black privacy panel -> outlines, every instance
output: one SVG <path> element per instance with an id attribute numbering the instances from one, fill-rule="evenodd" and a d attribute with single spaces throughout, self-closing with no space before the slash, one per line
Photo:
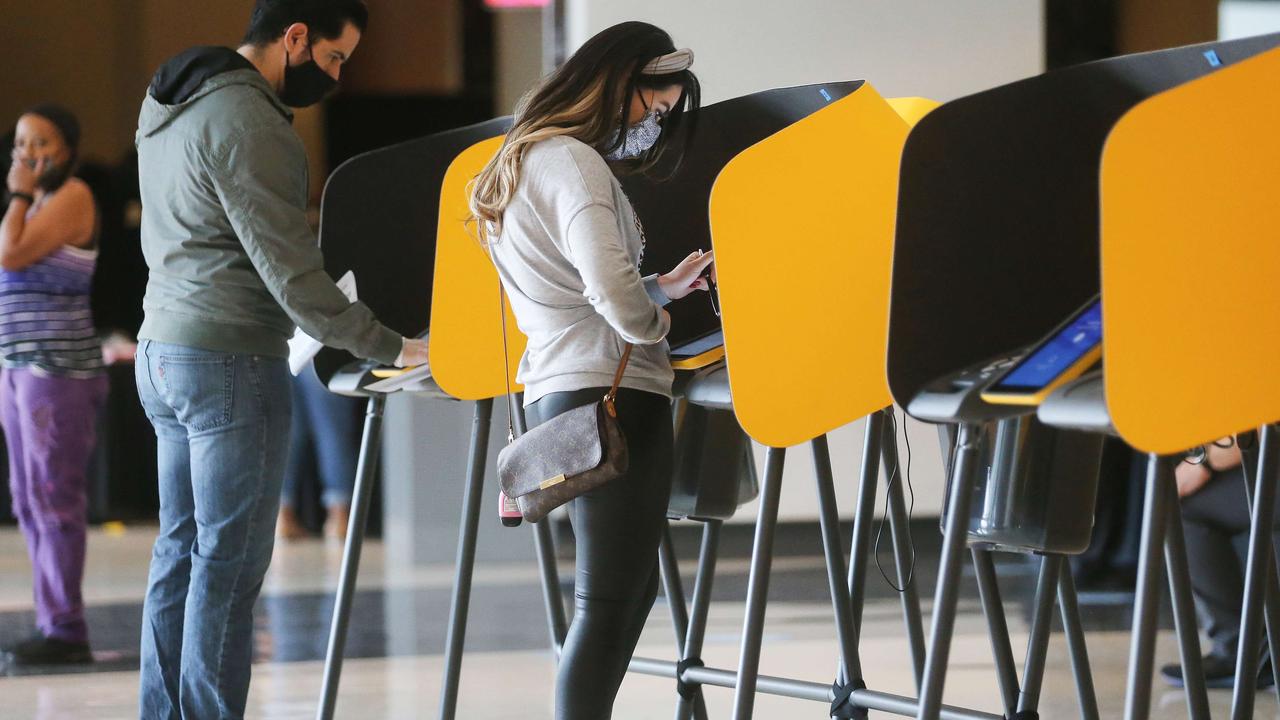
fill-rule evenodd
<path id="1" fill-rule="evenodd" d="M 368 305 L 383 323 L 409 338 L 422 334 L 429 326 L 440 191 L 445 172 L 459 153 L 478 142 L 507 132 L 512 119 L 504 117 L 383 148 L 356 156 L 339 166 L 328 179 L 321 203 L 320 242 L 327 272 L 336 280 L 349 271 L 354 271 L 359 299 Z M 355 360 L 348 352 L 326 347 L 315 359 L 316 373 L 325 384 L 339 368 Z"/>
<path id="2" fill-rule="evenodd" d="M 1114 58 L 1063 69 L 952 101 L 925 115 L 907 139 L 901 170 L 891 301 L 888 370 L 891 389 L 897 402 L 906 405 L 925 383 L 989 357 L 1034 342 L 1099 291 L 1099 172 L 1102 149 L 1113 125 L 1130 108 L 1149 97 L 1280 44 L 1280 34 Z"/>

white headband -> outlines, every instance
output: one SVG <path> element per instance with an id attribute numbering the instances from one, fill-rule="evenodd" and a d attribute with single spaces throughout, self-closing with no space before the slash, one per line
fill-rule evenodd
<path id="1" fill-rule="evenodd" d="M 641 73 L 647 75 L 665 75 L 679 72 L 689 69 L 693 63 L 694 55 L 692 50 L 684 48 L 656 58 L 642 68 Z"/>

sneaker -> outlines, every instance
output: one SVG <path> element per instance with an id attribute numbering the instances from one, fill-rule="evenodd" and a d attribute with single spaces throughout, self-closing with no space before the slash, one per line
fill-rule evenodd
<path id="1" fill-rule="evenodd" d="M 1210 654 L 1204 657 L 1202 661 L 1206 687 L 1210 689 L 1230 689 L 1234 687 L 1235 671 L 1235 659 Z M 1165 681 L 1172 687 L 1181 688 L 1185 686 L 1181 664 L 1170 664 L 1162 667 L 1160 672 Z M 1260 667 L 1256 686 L 1259 690 L 1272 687 L 1275 683 L 1269 660 L 1265 658 Z"/>
<path id="2" fill-rule="evenodd" d="M 5 649 L 5 654 L 10 665 L 17 666 L 36 666 L 86 664 L 94 661 L 88 644 L 84 642 L 70 642 L 45 636 L 38 632 L 27 639 Z"/>

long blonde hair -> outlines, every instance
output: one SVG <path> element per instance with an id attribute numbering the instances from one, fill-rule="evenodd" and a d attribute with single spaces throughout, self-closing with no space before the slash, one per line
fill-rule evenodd
<path id="1" fill-rule="evenodd" d="M 683 143 L 692 129 L 692 123 L 686 123 L 685 112 L 699 107 L 700 90 L 696 77 L 687 70 L 656 77 L 639 72 L 650 60 L 675 51 L 670 35 L 651 24 L 632 21 L 613 26 L 592 37 L 571 58 L 525 95 L 516 106 L 513 125 L 498 152 L 469 185 L 469 224 L 475 223 L 480 241 L 486 245 L 501 234 L 503 214 L 515 194 L 521 175 L 524 154 L 534 143 L 557 136 L 570 136 L 606 153 L 622 144 L 626 111 L 636 88 L 666 88 L 678 85 L 683 88 L 682 98 L 665 117 L 659 142 L 637 159 L 615 163 L 619 172 L 645 171 L 654 165 L 677 136 Z"/>

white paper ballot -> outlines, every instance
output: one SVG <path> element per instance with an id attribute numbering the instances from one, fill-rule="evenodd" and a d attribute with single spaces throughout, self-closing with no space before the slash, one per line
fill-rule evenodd
<path id="1" fill-rule="evenodd" d="M 289 351 L 289 363 L 292 374 L 296 377 L 316 355 L 324 345 L 303 332 L 301 328 L 296 328 L 293 337 L 288 341 Z M 356 283 L 353 272 L 349 271 L 337 281 L 336 285 L 352 303 L 357 299 Z"/>

